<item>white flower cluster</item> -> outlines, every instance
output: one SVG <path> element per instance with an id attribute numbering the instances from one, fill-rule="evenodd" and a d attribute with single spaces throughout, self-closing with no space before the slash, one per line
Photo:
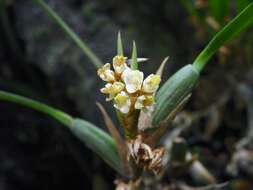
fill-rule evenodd
<path id="1" fill-rule="evenodd" d="M 114 100 L 114 107 L 118 109 L 121 113 L 126 114 L 135 109 L 146 110 L 155 103 L 154 94 L 158 88 L 161 80 L 159 75 L 150 74 L 144 81 L 144 75 L 142 71 L 136 70 L 131 69 L 127 64 L 127 58 L 123 56 L 115 56 L 113 59 L 113 66 L 114 72 L 111 68 L 110 63 L 106 63 L 102 68 L 98 69 L 97 73 L 101 79 L 107 82 L 104 88 L 101 89 L 101 92 L 110 96 L 106 99 L 107 101 Z"/>

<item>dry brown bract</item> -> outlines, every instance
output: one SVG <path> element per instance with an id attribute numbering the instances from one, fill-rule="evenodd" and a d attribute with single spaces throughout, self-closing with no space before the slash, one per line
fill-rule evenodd
<path id="1" fill-rule="evenodd" d="M 128 148 L 129 154 L 128 159 L 133 158 L 134 162 L 135 160 L 136 165 L 146 170 L 152 171 L 154 174 L 158 174 L 161 171 L 162 167 L 162 163 L 165 150 L 163 147 L 151 150 L 153 149 L 147 144 L 143 143 L 142 138 L 139 134 L 136 139 L 128 141 Z"/>
<path id="2" fill-rule="evenodd" d="M 131 181 L 127 183 L 121 180 L 115 180 L 116 188 L 115 190 L 134 190 L 138 188 L 141 182 L 140 178 L 139 180 L 138 178 L 137 180 L 133 182 L 134 181 Z"/>

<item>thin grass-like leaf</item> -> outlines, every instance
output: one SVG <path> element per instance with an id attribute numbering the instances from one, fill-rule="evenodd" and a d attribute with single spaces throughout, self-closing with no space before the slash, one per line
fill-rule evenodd
<path id="1" fill-rule="evenodd" d="M 253 3 L 250 3 L 243 11 L 225 26 L 221 31 L 217 33 L 205 48 L 199 55 L 195 60 L 193 63 L 193 65 L 199 72 L 203 70 L 203 69 L 207 63 L 211 58 L 219 49 L 223 45 L 237 36 L 250 26 L 253 24 Z"/>
<path id="2" fill-rule="evenodd" d="M 72 133 L 76 136 L 88 147 L 94 152 L 98 154 L 104 161 L 121 174 L 123 174 L 123 172 L 120 160 L 119 153 L 118 155 L 116 144 L 113 138 L 105 132 L 99 128 L 92 124 L 87 121 L 79 119 L 76 119 L 65 113 L 59 110 L 37 101 L 8 92 L 0 91 L 0 101 L 5 101 L 15 103 L 38 111 L 50 116 L 69 128 Z"/>
<path id="3" fill-rule="evenodd" d="M 192 65 L 188 65 L 184 67 L 174 74 L 161 88 L 158 92 L 156 97 L 157 99 L 157 103 L 153 115 L 153 119 L 152 123 L 157 127 L 160 123 L 160 122 L 164 121 L 169 114 L 179 105 L 182 100 L 190 94 L 198 80 L 199 74 L 216 51 L 227 42 L 235 37 L 251 25 L 253 24 L 253 3 L 251 3 L 235 18 L 220 31 L 214 37 L 211 41 L 196 59 Z"/>
<path id="4" fill-rule="evenodd" d="M 133 41 L 133 47 L 131 61 L 131 67 L 133 70 L 137 70 L 138 68 L 137 54 L 137 50 L 135 41 Z"/>
<path id="5" fill-rule="evenodd" d="M 114 139 L 116 143 L 118 151 L 119 154 L 123 163 L 122 164 L 125 172 L 128 173 L 129 173 L 130 169 L 128 168 L 127 155 L 127 151 L 126 142 L 125 144 L 124 140 L 117 129 L 112 120 L 109 116 L 105 109 L 104 108 L 101 104 L 97 102 L 98 103 L 96 103 L 100 110 L 102 114 L 106 125 L 111 135 Z"/>
<path id="6" fill-rule="evenodd" d="M 51 107 L 47 105 L 42 103 L 25 97 L 11 93 L 3 91 L 0 90 L 0 101 L 5 101 L 10 102 L 24 106 L 38 111 L 48 115 L 60 122 L 66 126 L 71 126 L 73 121 L 73 118 L 69 115 L 57 109 Z"/>
<path id="7" fill-rule="evenodd" d="M 73 124 L 70 128 L 69 126 L 70 131 L 77 137 L 91 150 L 96 153 L 109 165 L 113 168 L 119 173 L 123 175 L 124 175 L 121 164 L 120 158 L 118 153 L 116 144 L 113 138 L 102 130 L 97 127 L 94 125 L 84 120 L 80 119 L 74 119 Z"/>
<path id="8" fill-rule="evenodd" d="M 102 114 L 106 125 L 110 133 L 118 143 L 119 145 L 124 144 L 124 141 L 121 136 L 119 132 L 113 122 L 104 108 L 101 104 L 97 102 L 98 103 L 96 103 Z"/>
<path id="9" fill-rule="evenodd" d="M 76 44 L 90 60 L 96 68 L 98 68 L 102 66 L 103 64 L 102 62 L 90 48 L 86 45 L 84 41 L 82 41 L 78 35 L 69 27 L 59 15 L 42 0 L 33 0 L 36 4 L 40 6 L 48 15 L 49 16 L 60 26 L 63 30 Z"/>

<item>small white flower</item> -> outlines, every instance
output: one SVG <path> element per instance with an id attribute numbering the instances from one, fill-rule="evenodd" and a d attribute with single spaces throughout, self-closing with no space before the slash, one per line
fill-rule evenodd
<path id="1" fill-rule="evenodd" d="M 107 82 L 111 82 L 115 80 L 114 72 L 111 70 L 110 69 L 110 63 L 106 63 L 103 67 L 102 65 L 102 68 L 98 69 L 97 73 L 101 79 Z"/>
<path id="2" fill-rule="evenodd" d="M 152 75 L 150 75 L 144 80 L 143 85 L 143 91 L 147 93 L 154 93 L 158 88 L 161 81 L 161 77 L 158 75 L 150 74 Z"/>
<path id="3" fill-rule="evenodd" d="M 139 96 L 136 101 L 135 105 L 135 109 L 142 109 L 144 107 L 143 102 L 145 100 L 145 96 L 143 95 L 141 96 Z"/>
<path id="4" fill-rule="evenodd" d="M 123 90 L 125 85 L 123 83 L 119 82 L 114 82 L 113 84 L 109 83 L 106 84 L 105 87 L 100 90 L 101 92 L 105 94 L 109 94 L 109 98 L 105 99 L 108 101 L 112 100 L 115 96 L 117 94 Z"/>
<path id="5" fill-rule="evenodd" d="M 113 59 L 113 67 L 116 73 L 119 74 L 120 74 L 127 68 L 127 64 L 126 63 L 127 57 L 121 56 L 117 55 L 119 56 L 115 56 Z"/>
<path id="6" fill-rule="evenodd" d="M 127 92 L 131 93 L 135 93 L 136 91 L 140 90 L 142 85 L 143 79 L 143 72 L 141 72 L 137 70 L 131 70 L 130 68 L 126 68 L 122 75 L 122 79 L 125 83 Z"/>
<path id="7" fill-rule="evenodd" d="M 127 114 L 129 112 L 131 104 L 131 102 L 130 98 L 126 92 L 122 91 L 114 98 L 115 103 L 114 106 L 114 107 L 120 110 L 120 112 L 125 113 L 123 114 Z"/>
<path id="8" fill-rule="evenodd" d="M 150 95 L 151 96 L 147 96 L 141 95 L 143 96 L 139 96 L 136 101 L 135 104 L 135 109 L 141 109 L 145 108 L 144 111 L 154 104 L 155 103 L 154 98 L 154 96 Z"/>

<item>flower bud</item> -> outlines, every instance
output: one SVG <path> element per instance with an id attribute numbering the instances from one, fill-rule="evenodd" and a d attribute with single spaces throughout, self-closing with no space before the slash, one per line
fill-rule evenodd
<path id="1" fill-rule="evenodd" d="M 114 72 L 111 70 L 110 69 L 110 63 L 106 63 L 103 67 L 102 65 L 102 68 L 98 69 L 97 73 L 99 77 L 103 80 L 107 82 L 111 82 L 115 80 Z"/>

